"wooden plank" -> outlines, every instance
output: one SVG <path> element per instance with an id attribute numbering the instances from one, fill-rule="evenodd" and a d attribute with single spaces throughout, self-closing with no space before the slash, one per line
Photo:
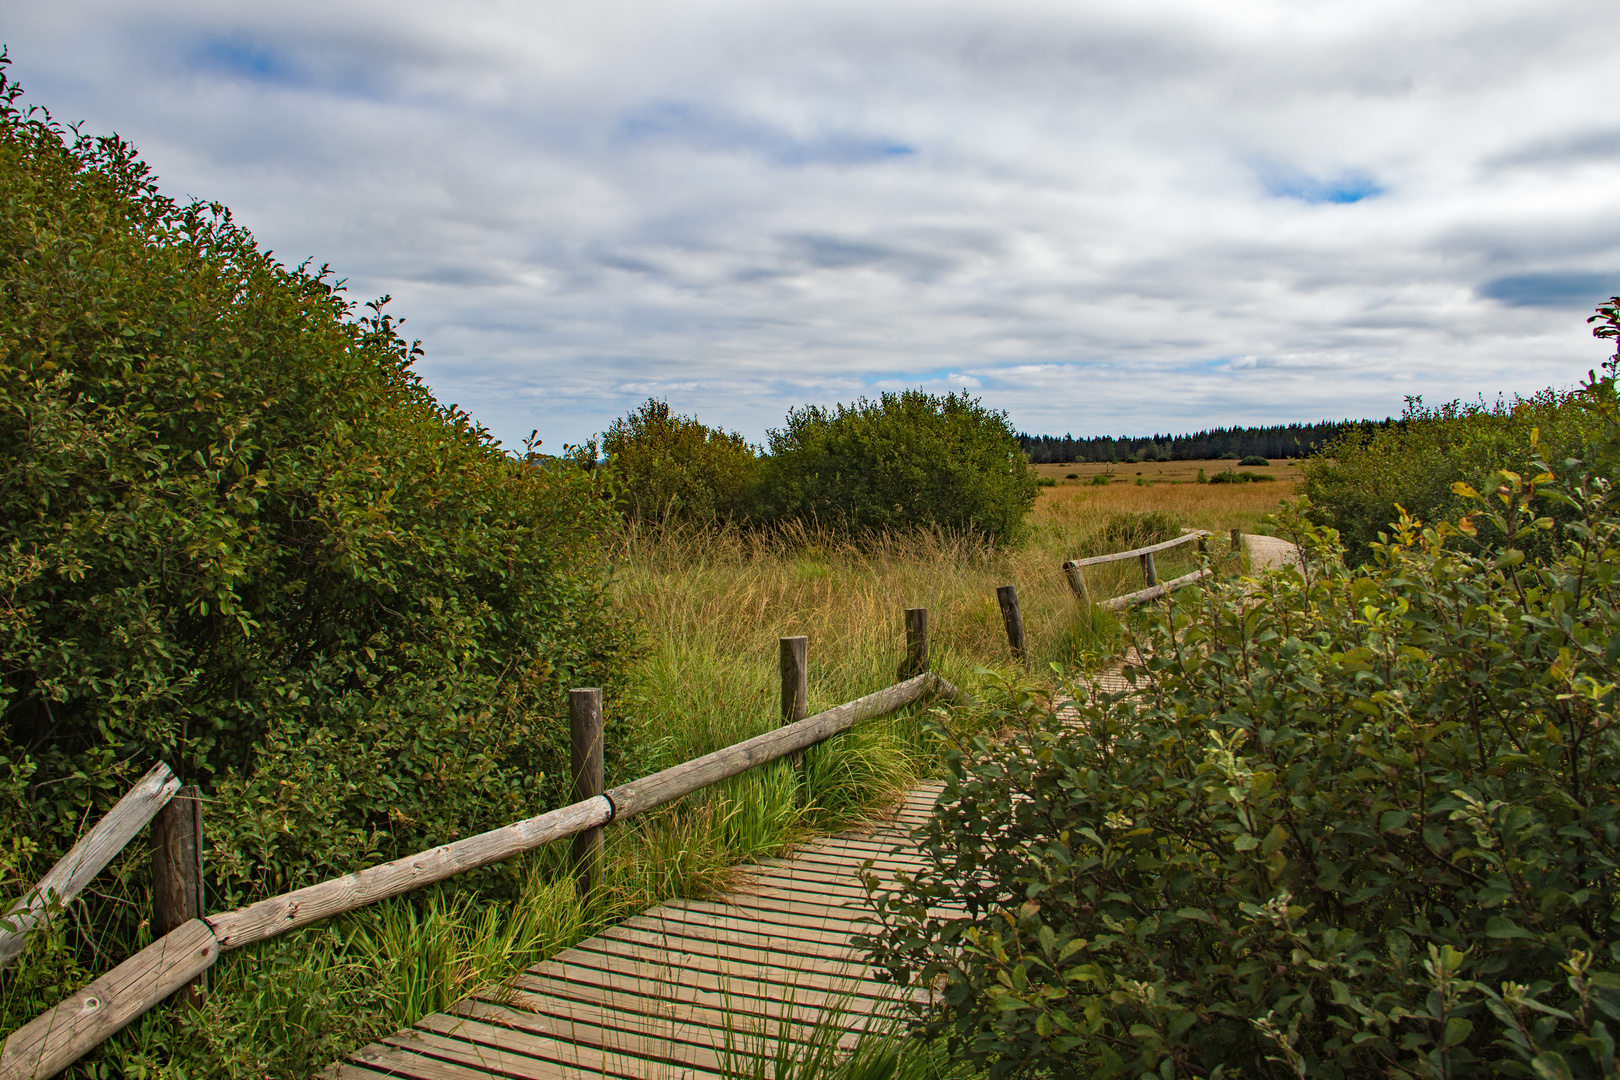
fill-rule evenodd
<path id="1" fill-rule="evenodd" d="M 0 1080 L 28 1080 L 53 1076 L 118 1031 L 213 964 L 219 951 L 212 931 L 203 920 L 194 920 L 165 936 L 10 1035 L 0 1051 Z"/>
<path id="2" fill-rule="evenodd" d="M 651 1038 L 659 1031 L 690 1030 L 683 1038 L 703 1039 L 706 1032 L 721 1032 L 739 1017 L 787 1021 L 814 1026 L 824 1013 L 821 1008 L 792 1000 L 771 1002 L 761 1001 L 750 1010 L 745 1003 L 758 1000 L 721 996 L 722 1005 L 709 1005 L 696 1000 L 668 1001 L 657 993 L 637 992 L 642 983 L 633 981 L 627 986 L 607 987 L 593 981 L 576 981 L 522 974 L 508 997 L 497 999 L 496 992 L 482 992 L 472 1000 L 542 1018 L 549 1017 L 567 1021 L 582 1015 L 594 1018 L 595 1023 Z"/>
<path id="3" fill-rule="evenodd" d="M 668 1038 L 652 1038 L 586 1021 L 542 1017 L 475 1001 L 457 1008 L 453 1015 L 439 1014 L 419 1022 L 419 1028 L 488 1046 L 517 1051 L 565 1066 L 567 1076 L 579 1076 L 579 1067 L 594 1058 L 590 1071 L 620 1072 L 639 1079 L 662 1065 L 682 1075 L 719 1075 L 723 1063 L 711 1040 L 689 1042 Z"/>
<path id="4" fill-rule="evenodd" d="M 667 935 L 684 941 L 709 942 L 716 946 L 733 945 L 744 948 L 765 950 L 800 958 L 822 958 L 827 960 L 847 962 L 856 955 L 848 937 L 841 935 L 828 935 L 826 940 L 791 936 L 777 932 L 773 926 L 749 920 L 726 920 L 708 917 L 699 917 L 676 923 L 660 920 L 631 919 L 620 925 L 657 935 Z"/>
<path id="5" fill-rule="evenodd" d="M 424 1057 L 476 1070 L 485 1075 L 505 1076 L 519 1080 L 561 1080 L 569 1074 L 556 1063 L 501 1049 L 447 1037 L 421 1028 L 414 1028 L 384 1039 L 383 1044 Z"/>
<path id="6" fill-rule="evenodd" d="M 530 970 L 541 976 L 551 975 L 612 990 L 636 990 L 676 1002 L 692 1002 L 723 1010 L 734 1010 L 757 1015 L 766 1015 L 786 997 L 780 984 L 754 979 L 720 977 L 713 972 L 681 969 L 609 953 L 583 953 L 555 966 L 549 961 Z M 848 995 L 815 987 L 796 987 L 792 998 L 808 1005 L 824 1007 L 842 1000 Z M 518 985 L 525 985 L 520 977 Z"/>
<path id="7" fill-rule="evenodd" d="M 815 744 L 864 720 L 913 704 L 931 695 L 958 696 L 954 686 L 930 671 L 901 683 L 676 766 L 659 773 L 612 789 L 608 794 L 620 817 L 639 813 L 681 797 L 693 791 Z"/>
<path id="8" fill-rule="evenodd" d="M 1167 596 L 1175 590 L 1213 575 L 1213 571 L 1207 567 L 1145 589 L 1101 602 L 1098 606 L 1110 610 L 1117 610 Z"/>
<path id="9" fill-rule="evenodd" d="M 791 973 L 807 972 L 831 978 L 864 978 L 868 966 L 851 946 L 843 955 L 810 955 L 773 948 L 770 935 L 754 935 L 752 940 L 742 940 L 742 935 L 719 937 L 699 933 L 680 934 L 667 927 L 656 931 L 622 926 L 607 929 L 599 938 L 645 948 L 661 948 L 667 953 L 712 956 L 729 964 L 743 964 L 763 970 L 778 969 Z"/>
<path id="10" fill-rule="evenodd" d="M 636 1080 L 656 1076 L 717 1076 L 712 1063 L 700 1065 L 664 1057 L 665 1048 L 643 1041 L 641 1049 L 631 1049 L 628 1044 L 618 1046 L 602 1045 L 580 1036 L 586 1034 L 583 1025 L 562 1038 L 536 1034 L 514 1027 L 492 1024 L 468 1015 L 435 1014 L 422 1020 L 411 1033 L 422 1032 L 469 1045 L 475 1049 L 461 1051 L 465 1057 L 499 1054 L 502 1062 L 517 1061 L 532 1072 L 541 1072 L 547 1076 L 576 1078 L 582 1075 L 617 1075 Z M 442 1055 L 448 1048 L 438 1044 L 429 1048 L 429 1052 Z"/>
<path id="11" fill-rule="evenodd" d="M 468 1068 L 378 1043 L 370 1045 L 353 1055 L 351 1060 L 375 1072 L 370 1074 L 412 1080 L 489 1080 L 489 1074 L 481 1070 Z"/>
<path id="12" fill-rule="evenodd" d="M 234 911 L 207 917 L 223 949 L 234 949 L 387 898 L 493 863 L 607 822 L 613 815 L 613 804 L 603 797 L 597 797 L 394 861 L 271 898 Z"/>
<path id="13" fill-rule="evenodd" d="M 1110 554 L 1066 561 L 1063 565 L 1065 572 L 1071 568 L 1080 568 L 1149 555 L 1187 543 L 1196 541 L 1211 534 L 1206 530 L 1193 530 L 1173 539 L 1155 544 Z"/>
<path id="14" fill-rule="evenodd" d="M 812 990 L 857 996 L 871 996 L 861 992 L 862 971 L 854 966 L 848 973 L 828 974 L 812 970 L 759 964 L 644 942 L 625 941 L 613 938 L 598 937 L 587 940 L 583 951 L 662 965 L 680 972 L 684 979 L 696 972 L 704 972 L 722 980 L 738 980 L 795 991 Z"/>
<path id="15" fill-rule="evenodd" d="M 161 762 L 148 771 L 70 851 L 52 867 L 26 895 L 9 906 L 0 922 L 0 969 L 4 967 L 25 949 L 28 933 L 51 906 L 63 906 L 73 899 L 169 801 L 181 784 L 167 765 Z"/>

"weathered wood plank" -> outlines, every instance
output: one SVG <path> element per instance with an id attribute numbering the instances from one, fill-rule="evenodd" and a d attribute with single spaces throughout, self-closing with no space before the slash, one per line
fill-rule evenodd
<path id="1" fill-rule="evenodd" d="M 783 1002 L 733 998 L 723 1007 L 693 1000 L 669 1001 L 655 993 L 638 992 L 639 983 L 609 988 L 593 982 L 565 980 L 524 974 L 517 978 L 521 986 L 512 988 L 510 998 L 496 999 L 496 991 L 483 992 L 468 1000 L 508 1008 L 543 1020 L 548 1017 L 566 1022 L 582 1015 L 606 1027 L 614 1027 L 647 1037 L 658 1037 L 658 1032 L 679 1033 L 680 1039 L 713 1041 L 715 1031 L 722 1034 L 729 1023 L 784 1020 L 812 1026 L 824 1015 L 820 1008 L 797 1001 Z"/>
<path id="2" fill-rule="evenodd" d="M 597 797 L 417 854 L 271 898 L 234 911 L 207 917 L 223 949 L 234 949 L 387 898 L 487 865 L 607 822 L 612 817 L 612 805 L 606 798 Z"/>
<path id="3" fill-rule="evenodd" d="M 1211 576 L 1214 572 L 1207 567 L 1145 589 L 1101 602 L 1098 606 L 1110 610 L 1119 610 L 1137 604 L 1161 598 L 1168 595 L 1177 589 Z"/>
<path id="4" fill-rule="evenodd" d="M 607 793 L 620 818 L 639 813 L 681 797 L 703 787 L 813 745 L 866 719 L 891 712 L 935 694 L 951 697 L 958 696 L 955 687 L 935 674 L 928 672 L 888 688 L 781 727 L 745 741 L 616 788 Z"/>
<path id="5" fill-rule="evenodd" d="M 0 1051 L 0 1080 L 28 1080 L 53 1076 L 146 1011 L 154 1001 L 160 1001 L 212 965 L 219 949 L 211 929 L 202 920 L 194 920 L 162 938 L 10 1035 Z"/>
<path id="6" fill-rule="evenodd" d="M 592 1023 L 583 1018 L 567 1020 L 540 1017 L 482 1003 L 471 1003 L 450 1014 L 440 1014 L 426 1018 L 417 1027 L 487 1046 L 517 1051 L 558 1064 L 566 1076 L 577 1077 L 586 1066 L 591 1072 L 632 1070 L 630 1075 L 640 1078 L 662 1066 L 683 1074 L 718 1075 L 723 1063 L 710 1040 L 690 1042 L 669 1038 L 650 1038 L 624 1030 Z M 592 1057 L 600 1064 L 585 1066 Z"/>
<path id="7" fill-rule="evenodd" d="M 806 969 L 759 965 L 737 960 L 648 943 L 598 937 L 587 941 L 588 952 L 656 964 L 681 972 L 683 979 L 695 973 L 706 973 L 722 980 L 739 980 L 758 983 L 766 987 L 779 987 L 779 991 L 766 990 L 785 997 L 787 993 L 812 989 L 834 994 L 865 996 L 861 991 L 862 971 L 854 967 L 846 974 L 828 974 Z"/>
<path id="8" fill-rule="evenodd" d="M 28 894 L 8 906 L 0 922 L 0 969 L 4 967 L 25 949 L 28 933 L 53 903 L 59 906 L 70 902 L 170 800 L 181 784 L 166 764 L 160 762 L 147 772 L 81 840 L 45 874 Z"/>
<path id="9" fill-rule="evenodd" d="M 1071 568 L 1081 568 L 1150 555 L 1212 535 L 1206 530 L 1194 530 L 1173 539 L 1155 544 L 1110 554 L 1066 561 L 1063 566 L 1066 571 Z"/>
<path id="10" fill-rule="evenodd" d="M 655 931 L 619 926 L 604 931 L 598 938 L 624 943 L 635 948 L 661 948 L 668 954 L 711 957 L 728 965 L 727 971 L 756 969 L 785 972 L 790 975 L 803 972 L 834 979 L 865 979 L 868 966 L 850 951 L 843 956 L 803 954 L 774 949 L 769 935 L 757 936 L 751 941 L 745 941 L 740 934 L 727 937 L 706 936 L 701 934 L 678 934 L 667 928 Z"/>

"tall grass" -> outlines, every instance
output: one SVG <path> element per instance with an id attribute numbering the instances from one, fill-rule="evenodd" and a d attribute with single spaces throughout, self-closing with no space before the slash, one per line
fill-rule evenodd
<path id="1" fill-rule="evenodd" d="M 646 646 L 625 699 L 606 702 L 611 737 L 628 749 L 617 784 L 770 730 L 779 723 L 778 637 L 810 636 L 810 709 L 814 711 L 890 685 L 904 654 L 903 609 L 926 606 L 932 615 L 932 668 L 964 688 L 1015 674 L 994 592 L 999 585 L 1017 584 L 1033 664 L 1095 662 L 1113 641 L 1114 623 L 1104 612 L 1078 612 L 1059 567 L 1063 560 L 1126 542 L 1102 531 L 1112 516 L 1160 511 L 1184 527 L 1252 528 L 1263 505 L 1242 489 L 1118 485 L 1111 488 L 1046 489 L 1020 548 L 998 548 L 938 531 L 874 537 L 859 543 L 800 524 L 757 533 L 726 527 L 627 528 L 609 554 L 615 565 L 614 600 L 642 626 Z M 938 732 L 922 709 L 864 724 L 805 753 L 802 764 L 774 763 L 609 829 L 603 887 L 586 902 L 575 895 L 564 845 L 224 957 L 213 971 L 213 989 L 204 1010 L 156 1009 L 70 1075 L 273 1077 L 309 1075 L 340 1055 L 565 948 L 616 920 L 671 897 L 704 895 L 725 888 L 737 864 L 785 852 L 807 837 L 869 818 L 937 768 Z M 936 1075 L 938 1051 L 920 1050 L 881 1030 L 853 1057 L 793 1041 L 738 1058 L 738 1075 L 787 1077 Z M 1094 597 L 1139 589 L 1141 572 L 1133 560 L 1088 571 Z M 1158 566 L 1162 578 L 1190 570 L 1197 557 L 1190 545 L 1166 554 Z M 130 904 L 147 905 L 139 872 L 123 877 Z M 972 716 L 955 716 L 946 722 L 972 726 Z"/>

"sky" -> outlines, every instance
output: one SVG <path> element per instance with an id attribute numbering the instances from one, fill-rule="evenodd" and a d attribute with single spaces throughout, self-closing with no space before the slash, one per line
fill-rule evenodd
<path id="1" fill-rule="evenodd" d="M 385 294 L 427 351 L 418 369 L 441 400 L 457 403 L 510 447 L 537 429 L 547 451 L 587 439 L 649 397 L 760 442 L 793 406 L 847 402 L 889 390 L 969 391 L 1028 433 L 1129 434 L 1398 414 L 1409 394 L 1431 403 L 1574 386 L 1614 350 L 1592 338 L 1585 318 L 1620 287 L 1620 134 L 1605 0 L 938 1 L 416 2 L 181 0 L 0 0 L 0 33 L 28 99 L 64 121 L 132 140 L 172 197 L 223 201 L 278 259 L 331 264 L 358 300 Z"/>

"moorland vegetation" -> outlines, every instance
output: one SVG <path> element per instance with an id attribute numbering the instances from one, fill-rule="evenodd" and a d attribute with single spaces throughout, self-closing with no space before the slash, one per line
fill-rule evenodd
<path id="1" fill-rule="evenodd" d="M 72 1077 L 297 1077 L 654 901 L 723 885 L 731 865 L 865 815 L 945 762 L 952 794 L 922 840 L 935 862 L 909 893 L 879 899 L 889 930 L 871 944 L 896 977 L 944 980 L 938 1010 L 918 1017 L 926 1068 L 985 1069 L 995 1075 L 1450 1075 L 1519 1068 L 1537 1076 L 1612 1074 L 1616 765 L 1612 704 L 1620 656 L 1612 479 L 1619 462 L 1613 374 L 1583 391 L 1476 410 L 1410 408 L 1401 423 L 1344 434 L 1332 459 L 1310 465 L 1311 500 L 1275 520 L 1310 549 L 1308 567 L 1248 582 L 1221 579 L 1124 624 L 1076 607 L 1056 563 L 1204 529 L 1257 528 L 1289 483 L 1036 485 L 1004 416 L 963 395 L 891 394 L 845 407 L 795 409 L 763 449 L 650 401 L 563 457 L 505 453 L 468 415 L 438 402 L 412 371 L 417 352 L 381 302 L 356 306 L 328 272 L 279 264 L 219 206 L 170 202 L 128 144 L 64 129 L 0 84 L 0 896 L 17 897 L 156 759 L 204 790 L 209 904 L 215 910 L 544 810 L 565 799 L 567 687 L 606 688 L 610 782 L 668 766 L 776 725 L 775 639 L 810 634 L 812 710 L 894 681 L 904 606 L 935 613 L 935 668 L 981 698 L 982 709 L 896 715 L 611 830 L 604 889 L 580 899 L 561 850 L 548 850 L 226 956 L 203 1006 L 156 1009 L 69 1071 Z M 147 853 L 132 846 L 0 975 L 1 1035 L 150 941 Z M 1008 657 L 993 590 L 1019 584 L 1034 669 Z M 1131 643 L 1147 658 L 1132 696 L 1097 695 L 1084 681 Z M 928 900 L 968 903 L 977 925 L 933 921 Z M 1122 565 L 1097 570 L 1097 596 L 1136 587 Z M 1190 544 L 1160 561 L 1164 577 L 1192 568 Z"/>
<path id="2" fill-rule="evenodd" d="M 1615 712 L 1620 673 L 1619 355 L 1578 394 L 1540 398 L 1546 418 L 1584 436 L 1543 444 L 1533 426 L 1518 443 L 1501 433 L 1530 411 L 1413 417 L 1459 432 L 1448 494 L 1463 512 L 1423 522 L 1405 512 L 1369 545 L 1371 562 L 1356 564 L 1307 498 L 1275 520 L 1307 552 L 1305 567 L 1185 592 L 1132 624 L 1141 664 L 1125 668 L 1133 689 L 1114 694 L 1077 679 L 1055 695 L 1027 687 L 1003 697 L 1013 738 L 959 742 L 939 811 L 920 837 L 930 865 L 913 879 L 873 894 L 883 925 L 868 943 L 894 979 L 938 991 L 918 1012 L 919 1027 L 994 1076 L 1333 1077 L 1616 1076 L 1613 1024 L 1620 1010 L 1620 719 Z M 1521 470 L 1497 469 L 1479 487 L 1462 479 L 1484 426 L 1500 459 L 1522 457 Z M 1336 478 L 1367 482 L 1372 453 L 1331 463 Z M 1599 308 L 1599 337 L 1620 335 L 1620 297 Z"/>

